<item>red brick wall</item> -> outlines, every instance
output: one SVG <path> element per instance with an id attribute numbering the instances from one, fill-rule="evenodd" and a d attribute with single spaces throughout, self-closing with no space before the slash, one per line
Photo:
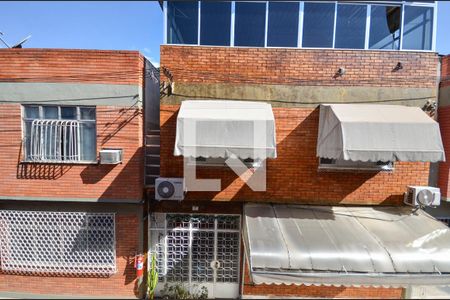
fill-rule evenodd
<path id="1" fill-rule="evenodd" d="M 170 71 L 175 82 L 210 83 L 291 84 L 295 85 L 358 86 L 392 86 L 434 88 L 436 84 L 438 65 L 438 58 L 437 53 L 385 51 L 331 50 L 281 49 L 247 48 L 171 46 L 161 46 L 161 67 L 166 68 Z M 344 77 L 332 78 L 340 66 L 346 68 L 346 73 Z M 398 62 L 402 62 L 404 68 L 396 72 L 392 71 Z"/>
<path id="2" fill-rule="evenodd" d="M 189 192 L 186 198 L 191 200 L 238 201 L 284 202 L 311 204 L 401 204 L 406 185 L 426 185 L 428 180 L 429 163 L 417 163 L 399 162 L 395 163 L 395 171 L 390 173 L 384 172 L 375 173 L 371 172 L 318 172 L 318 160 L 316 153 L 319 113 L 318 109 L 300 108 L 273 108 L 276 124 L 277 151 L 279 157 L 268 160 L 267 169 L 267 192 L 254 192 L 240 180 L 231 169 L 223 168 L 197 168 L 197 177 L 202 178 L 222 178 L 222 192 Z M 183 177 L 182 158 L 173 156 L 176 127 L 176 116 L 179 106 L 163 105 L 161 109 L 161 175 L 165 177 Z"/>
<path id="3" fill-rule="evenodd" d="M 438 184 L 441 189 L 442 196 L 448 198 L 450 195 L 450 163 L 448 162 L 450 158 L 450 106 L 440 106 L 438 112 L 438 119 L 440 126 L 443 143 L 446 154 L 447 162 L 441 162 L 439 166 L 439 184 Z M 450 89 L 450 56 L 445 56 L 447 57 L 443 57 L 441 67 L 441 80 L 440 89 Z M 450 99 L 443 99 L 443 92 L 439 101 L 443 101 L 445 100 L 448 104 Z"/>
<path id="4" fill-rule="evenodd" d="M 123 163 L 118 165 L 83 165 L 51 164 L 19 164 L 22 156 L 21 141 L 22 135 L 21 106 L 17 104 L 1 104 L 0 109 L 0 142 L 1 146 L 0 161 L 2 168 L 2 179 L 0 183 L 0 196 L 9 196 L 71 198 L 84 198 L 130 200 L 138 200 L 143 198 L 143 180 L 142 117 L 142 110 L 138 108 L 128 108 L 109 106 L 97 106 L 97 150 L 107 147 L 122 148 L 124 152 Z"/>
<path id="5" fill-rule="evenodd" d="M 0 82 L 73 82 L 123 84 L 129 84 L 142 85 L 144 58 L 138 51 L 118 51 L 94 50 L 50 49 L 0 49 Z"/>
<path id="6" fill-rule="evenodd" d="M 49 295 L 88 296 L 109 298 L 107 297 L 137 297 L 137 285 L 134 266 L 134 256 L 138 249 L 138 241 L 141 237 L 138 236 L 138 219 L 136 215 L 116 215 L 116 257 L 117 273 L 109 277 L 100 278 L 90 277 L 74 277 L 36 276 L 13 275 L 0 273 L 0 292 L 28 293 Z"/>

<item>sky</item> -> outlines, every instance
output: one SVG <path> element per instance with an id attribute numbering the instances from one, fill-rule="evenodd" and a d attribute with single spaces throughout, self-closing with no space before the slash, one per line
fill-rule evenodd
<path id="1" fill-rule="evenodd" d="M 58 1 L 33 1 L 29 2 L 13 1 L 0 1 L 0 30 L 3 34 L 3 38 L 10 44 L 15 44 L 29 35 L 33 35 L 23 46 L 29 48 L 55 48 L 140 50 L 155 66 L 159 66 L 159 47 L 163 40 L 163 16 L 162 11 L 157 1 L 72 1 L 68 2 Z M 438 5 L 438 17 L 437 50 L 440 54 L 450 54 L 450 2 L 441 1 Z"/>

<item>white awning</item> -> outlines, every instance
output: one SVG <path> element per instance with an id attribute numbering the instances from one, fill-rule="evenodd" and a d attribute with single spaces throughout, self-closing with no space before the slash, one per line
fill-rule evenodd
<path id="1" fill-rule="evenodd" d="M 253 282 L 257 284 L 290 284 L 350 286 L 384 286 L 437 285 L 450 284 L 450 229 L 421 210 L 412 213 L 412 207 L 364 207 L 246 204 L 244 209 L 245 217 L 245 234 L 246 250 Z"/>
<path id="2" fill-rule="evenodd" d="M 212 101 L 204 100 L 193 100 L 191 101 L 183 101 L 178 114 L 174 155 L 188 157 L 218 157 L 227 158 L 232 157 L 244 159 L 250 158 L 255 159 L 276 158 L 275 124 L 272 109 L 270 104 L 258 102 L 216 100 Z"/>
<path id="3" fill-rule="evenodd" d="M 355 161 L 423 161 L 436 162 L 445 160 L 444 151 L 438 123 L 431 118 L 419 108 L 394 105 L 346 104 L 320 105 L 320 118 L 317 148 L 317 156 L 325 158 L 350 160 Z"/>

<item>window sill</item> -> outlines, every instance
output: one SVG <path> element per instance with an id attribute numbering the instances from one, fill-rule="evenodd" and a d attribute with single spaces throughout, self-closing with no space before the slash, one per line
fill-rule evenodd
<path id="1" fill-rule="evenodd" d="M 28 161 L 24 160 L 19 162 L 21 163 L 20 164 L 40 165 L 44 165 L 42 164 L 49 165 L 100 165 L 99 162 L 100 161 L 85 161 L 75 162 L 55 161 Z"/>

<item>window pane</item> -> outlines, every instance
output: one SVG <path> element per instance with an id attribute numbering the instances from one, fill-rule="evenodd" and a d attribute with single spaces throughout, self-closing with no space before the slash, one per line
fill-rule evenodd
<path id="1" fill-rule="evenodd" d="M 336 34 L 335 48 L 343 48 L 360 49 L 364 49 L 365 43 L 366 22 L 367 16 L 367 5 L 338 5 L 337 13 Z"/>
<path id="2" fill-rule="evenodd" d="M 58 107 L 56 106 L 43 106 L 44 119 L 58 119 Z"/>
<path id="3" fill-rule="evenodd" d="M 81 160 L 86 161 L 95 161 L 96 159 L 96 128 L 95 123 L 91 122 L 81 123 Z"/>
<path id="4" fill-rule="evenodd" d="M 302 45 L 304 47 L 322 47 L 327 48 L 333 46 L 333 35 L 334 23 L 335 3 L 305 3 L 304 8 L 303 40 Z"/>
<path id="5" fill-rule="evenodd" d="M 297 47 L 298 33 L 299 11 L 299 2 L 269 2 L 268 38 L 267 42 L 268 46 L 291 47 Z"/>
<path id="6" fill-rule="evenodd" d="M 202 45 L 221 45 L 225 46 L 230 45 L 231 16 L 231 2 L 202 2 L 201 7 L 201 31 L 200 36 Z"/>
<path id="7" fill-rule="evenodd" d="M 80 107 L 80 119 L 85 120 L 95 120 L 96 116 L 96 112 L 94 107 Z"/>
<path id="8" fill-rule="evenodd" d="M 76 107 L 61 107 L 61 119 L 69 119 L 73 120 L 77 119 Z"/>
<path id="9" fill-rule="evenodd" d="M 263 47 L 265 38 L 265 19 L 266 3 L 261 3 L 236 2 L 235 7 L 235 46 L 256 46 Z"/>
<path id="10" fill-rule="evenodd" d="M 167 42 L 170 44 L 197 44 L 198 38 L 198 2 L 194 1 L 190 1 L 186 2 L 168 2 L 167 7 L 167 20 L 168 24 L 167 33 Z"/>
<path id="11" fill-rule="evenodd" d="M 432 42 L 433 20 L 433 8 L 429 7 L 421 7 L 405 6 L 404 20 L 403 43 L 403 49 L 416 50 L 431 50 Z"/>
<path id="12" fill-rule="evenodd" d="M 24 113 L 26 118 L 38 119 L 39 117 L 39 107 L 35 106 L 24 106 Z"/>
<path id="13" fill-rule="evenodd" d="M 372 5 L 371 10 L 370 32 L 369 45 L 369 49 L 389 49 L 398 50 L 400 43 L 400 31 L 401 11 L 401 7 L 391 6 Z"/>

